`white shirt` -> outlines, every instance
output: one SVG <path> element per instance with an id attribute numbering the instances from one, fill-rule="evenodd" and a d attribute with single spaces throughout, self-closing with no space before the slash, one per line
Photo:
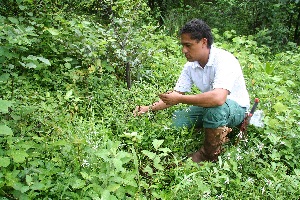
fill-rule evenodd
<path id="1" fill-rule="evenodd" d="M 227 98 L 235 101 L 242 107 L 246 107 L 247 109 L 250 107 L 249 96 L 246 86 L 241 67 L 237 59 L 230 53 L 226 51 L 212 46 L 210 50 L 209 59 L 207 63 L 203 69 L 199 64 L 198 61 L 192 62 L 188 62 L 185 64 L 183 69 L 174 89 L 175 91 L 184 92 L 190 92 L 193 84 L 197 86 L 202 93 L 210 91 L 214 89 L 219 88 L 225 89 L 229 91 Z"/>

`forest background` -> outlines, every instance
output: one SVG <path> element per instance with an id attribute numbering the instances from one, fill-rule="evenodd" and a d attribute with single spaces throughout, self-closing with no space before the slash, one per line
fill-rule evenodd
<path id="1" fill-rule="evenodd" d="M 299 0 L 158 0 L 8 0 L 1 0 L 0 5 L 0 191 L 1 199 L 190 199 L 299 199 L 300 171 L 300 103 L 299 99 L 300 53 L 300 4 Z M 136 105 L 146 105 L 158 100 L 157 94 L 172 89 L 185 62 L 178 39 L 178 30 L 186 22 L 194 18 L 202 18 L 213 28 L 216 46 L 232 52 L 240 61 L 252 102 L 257 96 L 260 100 L 259 108 L 264 114 L 264 127 L 248 126 L 248 139 L 234 146 L 236 137 L 232 134 L 230 143 L 225 146 L 227 150 L 216 163 L 206 163 L 200 166 L 188 160 L 183 161 L 184 157 L 199 147 L 204 139 L 201 132 L 170 129 L 170 119 L 173 112 L 186 106 L 179 105 L 163 111 L 152 113 L 136 118 L 131 115 Z M 192 92 L 198 92 L 195 87 Z"/>

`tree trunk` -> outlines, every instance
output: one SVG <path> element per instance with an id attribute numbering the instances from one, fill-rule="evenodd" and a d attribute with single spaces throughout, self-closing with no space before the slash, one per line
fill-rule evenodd
<path id="1" fill-rule="evenodd" d="M 296 25 L 294 35 L 294 42 L 298 44 L 299 46 L 300 42 L 300 32 L 299 28 L 300 24 L 300 2 L 298 5 L 298 16 L 296 21 Z"/>
<path id="2" fill-rule="evenodd" d="M 127 88 L 130 89 L 131 87 L 131 80 L 130 65 L 128 61 L 125 65 L 126 65 L 126 76 Z"/>

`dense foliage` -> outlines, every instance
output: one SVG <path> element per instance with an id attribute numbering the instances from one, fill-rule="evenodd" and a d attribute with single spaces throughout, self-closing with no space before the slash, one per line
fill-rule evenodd
<path id="1" fill-rule="evenodd" d="M 220 157 L 218 163 L 206 163 L 201 166 L 184 159 L 186 155 L 199 147 L 203 140 L 201 132 L 182 130 L 174 130 L 170 128 L 170 118 L 174 110 L 185 107 L 185 105 L 179 105 L 170 109 L 136 118 L 132 116 L 132 111 L 136 105 L 149 104 L 158 99 L 157 94 L 173 88 L 176 80 L 185 61 L 181 54 L 178 38 L 169 35 L 152 16 L 146 1 L 139 0 L 101 1 L 61 1 L 5 0 L 0 3 L 0 144 L 0 196 L 4 199 L 299 199 L 300 169 L 300 121 L 299 82 L 300 50 L 294 42 L 286 44 L 289 50 L 273 53 L 274 46 L 264 45 L 256 39 L 264 37 L 259 34 L 241 36 L 238 30 L 225 30 L 217 27 L 213 30 L 217 46 L 229 50 L 238 58 L 242 66 L 251 98 L 260 97 L 259 109 L 263 110 L 265 127 L 259 128 L 250 125 L 248 132 L 248 141 L 244 141 L 235 146 L 235 135 L 226 147 L 227 151 Z M 130 67 L 129 77 L 127 63 Z"/>
<path id="2" fill-rule="evenodd" d="M 161 14 L 164 24 L 169 27 L 168 32 L 171 34 L 176 33 L 177 29 L 184 23 L 191 18 L 201 18 L 208 22 L 213 27 L 218 27 L 219 30 L 223 32 L 225 31 L 236 30 L 239 35 L 257 34 L 256 41 L 260 44 L 271 46 L 272 51 L 280 51 L 288 49 L 285 45 L 291 42 L 300 44 L 300 0 L 234 0 L 182 0 L 180 4 L 168 3 L 171 0 L 148 0 L 151 2 L 159 2 L 164 5 L 168 5 L 168 7 L 164 6 L 165 10 L 162 10 Z"/>

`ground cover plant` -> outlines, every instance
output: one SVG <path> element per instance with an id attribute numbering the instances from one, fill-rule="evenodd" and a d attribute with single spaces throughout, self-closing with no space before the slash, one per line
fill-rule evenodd
<path id="1" fill-rule="evenodd" d="M 232 31 L 220 32 L 214 28 L 215 45 L 230 51 L 239 59 L 243 69 L 251 99 L 260 98 L 259 109 L 264 111 L 264 128 L 250 126 L 248 132 L 248 140 L 234 146 L 234 134 L 231 142 L 226 146 L 227 150 L 216 163 L 205 163 L 202 167 L 183 158 L 199 147 L 202 142 L 201 132 L 170 129 L 172 112 L 185 106 L 181 105 L 164 111 L 149 114 L 136 118 L 131 114 L 136 105 L 149 104 L 158 99 L 157 94 L 173 88 L 185 60 L 181 54 L 178 38 L 167 36 L 155 23 L 144 25 L 136 24 L 128 15 L 135 15 L 133 6 L 128 12 L 117 5 L 114 9 L 119 13 L 109 26 L 99 23 L 93 16 L 81 15 L 70 16 L 61 14 L 37 15 L 27 10 L 25 3 L 21 9 L 25 11 L 23 16 L 0 16 L 0 144 L 0 196 L 4 199 L 299 199 L 300 193 L 299 187 L 300 175 L 299 156 L 300 118 L 299 83 L 300 49 L 293 43 L 288 44 L 290 49 L 276 54 L 271 53 L 270 47 L 258 45 L 256 41 L 257 35 L 241 36 Z M 126 63 L 130 63 L 131 69 L 130 90 L 125 79 Z M 134 4 L 143 10 L 142 18 L 147 18 L 147 7 L 143 4 Z M 128 37 L 125 30 L 130 27 L 130 33 L 139 32 L 132 37 Z"/>

